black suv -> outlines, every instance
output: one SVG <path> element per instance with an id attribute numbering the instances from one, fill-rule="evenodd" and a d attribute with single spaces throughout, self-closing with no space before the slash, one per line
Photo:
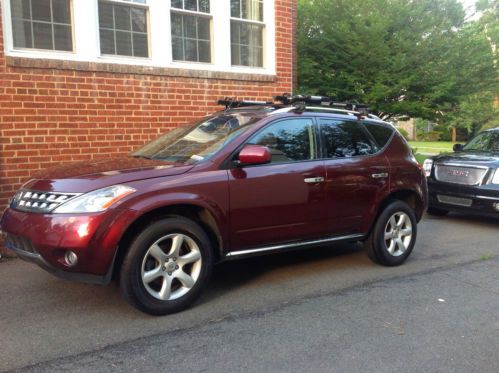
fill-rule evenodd
<path id="1" fill-rule="evenodd" d="M 444 215 L 450 211 L 477 212 L 499 217 L 499 127 L 482 132 L 476 136 L 465 145 L 458 144 L 454 145 L 454 153 L 444 154 L 425 160 L 424 168 L 428 178 L 429 198 L 429 206 L 428 213 L 436 215 Z"/>

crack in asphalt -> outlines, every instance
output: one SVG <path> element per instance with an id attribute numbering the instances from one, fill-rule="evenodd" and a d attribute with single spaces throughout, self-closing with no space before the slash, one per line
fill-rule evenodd
<path id="1" fill-rule="evenodd" d="M 199 322 L 189 327 L 174 329 L 116 343 L 107 345 L 96 349 L 82 352 L 75 354 L 50 359 L 5 372 L 14 372 L 28 370 L 35 371 L 38 369 L 58 361 L 62 362 L 99 353 L 104 354 L 111 350 L 127 346 L 132 346 L 138 344 L 149 345 L 148 339 L 152 340 L 157 338 L 169 336 L 173 338 L 178 335 L 184 333 L 188 333 L 196 330 L 225 322 L 231 322 L 253 318 L 261 318 L 270 313 L 274 313 L 291 306 L 299 305 L 313 299 L 317 299 L 334 295 L 337 296 L 343 296 L 356 291 L 361 291 L 370 288 L 382 287 L 384 283 L 390 282 L 394 280 L 405 281 L 411 281 L 425 275 L 473 265 L 477 263 L 492 262 L 499 263 L 499 258 L 493 257 L 487 260 L 478 259 L 456 264 L 444 265 L 425 270 L 408 275 L 400 275 L 372 281 L 365 281 L 343 289 L 313 293 L 292 300 L 286 301 L 256 310 L 246 312 L 227 314 L 217 318 Z M 483 287 L 476 284 L 467 282 L 448 274 L 444 274 L 453 280 L 497 294 L 493 289 Z"/>

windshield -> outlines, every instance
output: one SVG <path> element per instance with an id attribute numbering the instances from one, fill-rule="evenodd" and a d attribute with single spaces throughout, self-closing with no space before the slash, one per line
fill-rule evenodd
<path id="1" fill-rule="evenodd" d="M 483 132 L 478 135 L 468 142 L 463 148 L 464 151 L 473 152 L 499 152 L 499 131 L 486 131 L 488 132 Z"/>
<path id="2" fill-rule="evenodd" d="M 255 123 L 259 118 L 237 114 L 224 114 L 214 116 L 206 117 L 192 127 L 188 128 L 183 127 L 173 130 L 153 141 L 147 144 L 142 148 L 132 154 L 132 156 L 174 162 L 191 164 L 211 157 L 226 145 L 230 141 L 244 132 L 249 128 L 251 124 Z"/>

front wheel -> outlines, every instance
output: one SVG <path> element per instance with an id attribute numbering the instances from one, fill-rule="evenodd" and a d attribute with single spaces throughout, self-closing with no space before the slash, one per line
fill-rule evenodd
<path id="1" fill-rule="evenodd" d="M 155 222 L 143 230 L 132 242 L 122 265 L 120 276 L 120 284 L 122 292 L 127 301 L 140 310 L 153 315 L 162 315 L 182 311 L 193 303 L 198 297 L 207 284 L 212 271 L 213 263 L 212 250 L 209 239 L 201 227 L 191 220 L 181 217 L 172 217 Z"/>
<path id="2" fill-rule="evenodd" d="M 405 203 L 401 201 L 393 201 L 385 208 L 379 216 L 375 224 L 369 237 L 365 242 L 365 246 L 368 256 L 376 263 L 387 266 L 394 266 L 401 265 L 408 257 L 413 249 L 416 240 L 417 232 L 417 221 L 413 210 Z"/>

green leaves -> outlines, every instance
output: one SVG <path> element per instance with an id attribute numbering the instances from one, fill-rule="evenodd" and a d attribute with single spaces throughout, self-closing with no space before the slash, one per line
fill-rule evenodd
<path id="1" fill-rule="evenodd" d="M 299 89 L 300 93 L 329 95 L 338 100 L 354 100 L 367 103 L 385 118 L 401 115 L 431 119 L 441 119 L 443 114 L 455 109 L 464 98 L 482 91 L 497 88 L 497 70 L 494 66 L 492 49 L 485 33 L 485 25 L 478 22 L 464 23 L 465 16 L 461 4 L 456 0 L 298 0 L 299 12 L 298 52 L 299 58 Z"/>

